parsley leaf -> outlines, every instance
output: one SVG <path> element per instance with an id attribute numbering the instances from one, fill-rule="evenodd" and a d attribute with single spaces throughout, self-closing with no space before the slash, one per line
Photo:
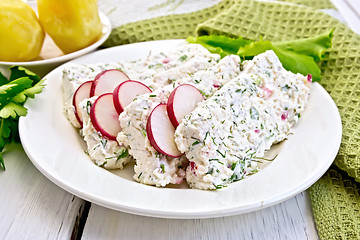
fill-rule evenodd
<path id="1" fill-rule="evenodd" d="M 28 77 L 33 81 L 33 85 L 39 82 L 40 81 L 40 77 L 34 73 L 23 67 L 19 66 L 13 66 L 11 67 L 10 68 L 10 72 L 11 70 L 9 81 L 12 81 L 19 78 L 24 77 Z"/>
<path id="2" fill-rule="evenodd" d="M 27 113 L 27 109 L 23 105 L 28 98 L 34 98 L 36 94 L 40 93 L 44 86 L 44 79 L 42 80 L 35 74 L 25 68 L 18 66 L 14 66 L 10 68 L 10 76 L 8 80 L 0 71 L 0 168 L 5 170 L 5 166 L 2 152 L 6 145 L 12 142 L 20 142 L 18 130 L 18 121 L 20 116 L 25 116 Z"/>

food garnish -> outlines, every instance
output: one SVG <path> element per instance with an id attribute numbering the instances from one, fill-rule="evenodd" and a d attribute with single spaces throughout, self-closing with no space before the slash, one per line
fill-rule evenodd
<path id="1" fill-rule="evenodd" d="M 20 142 L 18 130 L 18 121 L 20 116 L 24 116 L 27 114 L 27 110 L 24 104 L 28 98 L 34 98 L 36 94 L 40 93 L 44 86 L 44 79 L 40 80 L 39 76 L 24 68 L 19 66 L 14 66 L 10 68 L 11 73 L 8 80 L 0 71 L 0 168 L 5 170 L 5 166 L 2 152 L 6 145 L 13 142 Z"/>
<path id="2" fill-rule="evenodd" d="M 197 43 L 202 45 L 213 53 L 217 53 L 223 57 L 232 54 L 236 54 L 245 59 L 251 59 L 255 56 L 268 50 L 273 50 L 276 54 L 285 69 L 294 73 L 300 73 L 304 75 L 312 74 L 312 81 L 321 81 L 321 71 L 317 64 L 319 62 L 324 58 L 326 49 L 330 48 L 332 44 L 333 30 L 330 31 L 314 37 L 287 41 L 271 42 L 262 40 L 256 41 L 245 39 L 241 37 L 235 38 L 214 35 L 194 37 L 189 36 L 186 40 L 190 43 Z"/>

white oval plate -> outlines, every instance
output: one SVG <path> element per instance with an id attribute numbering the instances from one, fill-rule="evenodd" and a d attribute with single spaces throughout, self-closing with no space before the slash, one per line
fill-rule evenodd
<path id="1" fill-rule="evenodd" d="M 100 46 L 106 41 L 110 34 L 112 29 L 110 19 L 103 13 L 99 12 L 99 16 L 102 24 L 103 24 L 102 34 L 96 42 L 89 46 L 80 50 L 64 55 L 64 54 L 55 44 L 52 40 L 47 34 L 45 39 L 39 56 L 35 59 L 31 61 L 21 62 L 12 62 L 0 61 L 0 65 L 5 71 L 5 69 L 14 65 L 19 65 L 27 68 L 31 70 L 39 75 L 43 75 L 43 73 L 47 73 L 56 67 L 65 62 L 76 58 L 82 56 L 95 50 Z"/>
<path id="2" fill-rule="evenodd" d="M 84 143 L 77 131 L 70 124 L 62 112 L 61 81 L 63 65 L 54 70 L 45 77 L 47 85 L 42 93 L 35 98 L 28 101 L 26 105 L 29 109 L 28 115 L 20 120 L 19 126 L 21 139 L 24 149 L 35 166 L 49 179 L 64 189 L 79 197 L 108 208 L 130 213 L 148 216 L 171 218 L 202 218 L 226 216 L 249 212 L 270 206 L 290 198 L 309 187 L 322 176 L 332 163 L 338 151 L 341 139 L 342 130 L 340 116 L 336 106 L 331 98 L 323 88 L 317 83 L 313 83 L 309 103 L 299 122 L 294 128 L 294 133 L 277 148 L 278 156 L 274 161 L 261 171 L 245 179 L 232 184 L 225 188 L 214 191 L 205 191 L 193 189 L 165 188 L 158 188 L 137 183 L 132 179 L 133 169 L 129 165 L 123 170 L 110 172 L 93 164 L 85 153 Z M 179 44 L 184 40 L 164 40 L 126 45 L 95 52 L 72 61 L 76 63 L 88 64 L 99 62 L 113 62 L 121 59 L 134 60 L 147 55 L 149 51 L 156 52 L 172 48 Z"/>

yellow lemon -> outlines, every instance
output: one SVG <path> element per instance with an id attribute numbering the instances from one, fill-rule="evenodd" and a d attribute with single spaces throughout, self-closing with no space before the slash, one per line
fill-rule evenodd
<path id="1" fill-rule="evenodd" d="M 51 37 L 59 48 L 65 53 L 70 53 L 85 48 L 98 40 L 102 31 L 102 25 L 98 13 L 97 0 L 38 0 L 38 9 L 39 19 L 44 29 Z"/>
<path id="2" fill-rule="evenodd" d="M 42 46 L 45 34 L 38 20 L 34 11 L 25 3 L 20 0 L 1 0 L 0 3 L 0 61 L 28 61 L 38 56 Z"/>

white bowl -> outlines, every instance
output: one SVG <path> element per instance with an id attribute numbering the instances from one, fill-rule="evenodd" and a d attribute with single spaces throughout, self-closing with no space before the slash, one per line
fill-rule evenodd
<path id="1" fill-rule="evenodd" d="M 79 57 L 95 50 L 106 41 L 109 36 L 111 32 L 111 23 L 108 17 L 104 14 L 100 12 L 99 15 L 101 21 L 103 25 L 102 34 L 98 41 L 87 47 L 72 53 L 65 54 L 58 48 L 50 37 L 46 35 L 42 49 L 39 56 L 35 59 L 30 61 L 22 62 L 12 62 L 0 61 L 0 70 L 3 74 L 8 75 L 8 68 L 12 66 L 17 65 L 22 66 L 32 71 L 42 77 L 56 67 L 65 62 L 75 58 Z"/>

